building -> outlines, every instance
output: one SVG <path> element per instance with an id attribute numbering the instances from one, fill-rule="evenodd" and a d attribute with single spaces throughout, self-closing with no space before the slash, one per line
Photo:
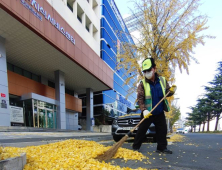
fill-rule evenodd
<path id="1" fill-rule="evenodd" d="M 0 95 L 0 101 L 1 105 L 0 112 L 0 126 L 23 126 L 41 128 L 78 129 L 78 113 L 82 113 L 82 100 L 78 95 L 85 94 L 85 101 L 86 130 L 92 130 L 93 120 L 93 93 L 113 89 L 113 70 L 100 56 L 100 0 L 94 0 L 4 0 L 0 0 Z"/>
<path id="2" fill-rule="evenodd" d="M 116 116 L 120 116 L 126 114 L 130 110 L 135 108 L 136 93 L 131 94 L 127 98 L 128 91 L 130 87 L 134 82 L 134 80 L 131 81 L 129 85 L 124 85 L 127 77 L 131 76 L 131 74 L 126 74 L 127 71 L 123 69 L 117 70 L 116 69 L 118 62 L 117 58 L 117 54 L 121 53 L 122 49 L 122 42 L 126 42 L 134 44 L 133 40 L 127 28 L 117 7 L 114 0 L 102 0 L 101 7 L 102 14 L 101 17 L 101 40 L 100 44 L 101 48 L 100 53 L 102 59 L 107 63 L 114 73 L 113 78 L 114 79 L 113 86 L 113 90 L 99 91 L 101 92 L 94 93 L 94 115 L 97 123 L 112 123 L 112 118 Z M 81 95 L 80 97 L 83 101 L 83 111 L 82 117 L 84 118 L 86 111 L 85 109 L 86 107 L 85 103 L 86 99 L 86 95 Z M 107 120 L 104 120 L 104 116 L 111 118 Z M 125 34 L 118 34 L 122 32 Z"/>

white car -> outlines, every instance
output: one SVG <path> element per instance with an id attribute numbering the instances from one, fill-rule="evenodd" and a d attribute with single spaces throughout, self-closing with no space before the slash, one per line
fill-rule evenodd
<path id="1" fill-rule="evenodd" d="M 183 128 L 178 128 L 176 131 L 176 133 L 182 133 L 183 134 L 188 133 L 188 130 Z"/>

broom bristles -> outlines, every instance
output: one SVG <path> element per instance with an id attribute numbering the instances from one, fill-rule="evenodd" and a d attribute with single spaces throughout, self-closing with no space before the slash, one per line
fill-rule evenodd
<path id="1" fill-rule="evenodd" d="M 117 151 L 123 144 L 127 139 L 128 137 L 128 135 L 125 135 L 120 141 L 116 143 L 109 149 L 102 154 L 96 157 L 96 159 L 100 160 L 98 161 L 103 161 L 111 159 L 116 153 Z"/>

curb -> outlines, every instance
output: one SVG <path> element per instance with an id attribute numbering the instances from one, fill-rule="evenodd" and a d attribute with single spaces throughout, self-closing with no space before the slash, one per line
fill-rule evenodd
<path id="1" fill-rule="evenodd" d="M 23 170 L 24 167 L 26 163 L 26 153 L 22 153 L 21 156 L 16 157 L 7 159 L 5 160 L 0 161 L 0 169 L 3 170 Z"/>

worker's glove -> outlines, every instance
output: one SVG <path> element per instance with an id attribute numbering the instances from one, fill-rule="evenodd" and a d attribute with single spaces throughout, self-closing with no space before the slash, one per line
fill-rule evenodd
<path id="1" fill-rule="evenodd" d="M 175 93 L 175 92 L 177 88 L 177 86 L 176 85 L 172 85 L 170 89 L 169 89 L 171 93 Z"/>
<path id="2" fill-rule="evenodd" d="M 144 118 L 148 118 L 153 115 L 147 110 L 144 110 L 143 113 Z"/>

